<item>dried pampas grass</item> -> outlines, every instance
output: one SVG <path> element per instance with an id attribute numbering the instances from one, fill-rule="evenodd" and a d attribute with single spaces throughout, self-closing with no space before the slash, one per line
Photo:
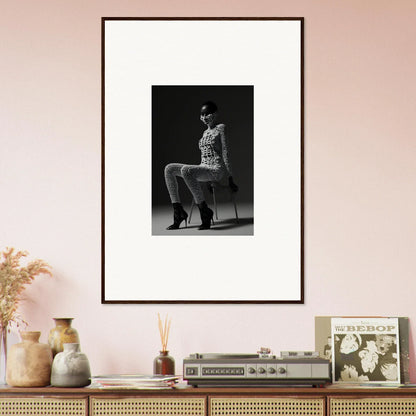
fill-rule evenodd
<path id="1" fill-rule="evenodd" d="M 26 323 L 18 314 L 18 309 L 19 303 L 22 299 L 22 293 L 27 285 L 31 284 L 35 277 L 41 274 L 53 275 L 50 270 L 51 266 L 43 260 L 37 259 L 29 262 L 24 266 L 20 265 L 22 259 L 28 256 L 28 252 L 24 251 L 17 251 L 13 248 L 7 248 L 0 253 L 0 331 L 4 331 L 12 322 L 19 326 Z"/>

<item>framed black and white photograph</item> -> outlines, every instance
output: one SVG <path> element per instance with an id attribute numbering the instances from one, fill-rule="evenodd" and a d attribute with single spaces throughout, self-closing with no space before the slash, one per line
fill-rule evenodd
<path id="1" fill-rule="evenodd" d="M 303 18 L 109 18 L 102 18 L 102 303 L 303 303 L 303 113 Z"/>
<path id="2" fill-rule="evenodd" d="M 235 235 L 253 235 L 254 226 L 253 201 L 253 86 L 220 86 L 202 85 L 200 86 L 152 86 L 152 235 Z M 200 113 L 203 108 L 215 105 L 213 128 L 208 127 Z M 201 229 L 203 211 L 199 209 L 204 201 L 212 218 L 206 229 Z M 179 217 L 175 225 L 175 206 L 180 202 L 184 218 Z"/>

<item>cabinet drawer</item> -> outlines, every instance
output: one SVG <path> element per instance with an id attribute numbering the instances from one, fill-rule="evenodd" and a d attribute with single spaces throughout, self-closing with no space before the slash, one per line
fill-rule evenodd
<path id="1" fill-rule="evenodd" d="M 90 416 L 130 416 L 134 415 L 145 416 L 205 416 L 206 399 L 202 397 L 194 398 L 163 398 L 159 397 L 151 398 L 143 398 L 133 397 L 125 398 L 109 397 L 105 398 L 99 397 L 92 397 L 90 404 Z"/>
<path id="2" fill-rule="evenodd" d="M 325 402 L 324 398 L 313 398 L 277 397 L 275 398 L 265 397 L 257 398 L 211 398 L 209 404 L 209 416 L 293 416 L 324 416 L 325 412 Z"/>
<path id="3" fill-rule="evenodd" d="M 416 415 L 416 398 L 397 398 L 392 397 L 388 398 L 329 398 L 329 416 L 400 416 L 404 415 L 409 416 Z"/>
<path id="4" fill-rule="evenodd" d="M 25 397 L 0 397 L 0 416 L 15 416 L 20 415 L 24 416 L 28 415 L 33 416 L 87 416 L 88 402 L 87 398 L 71 398 Z"/>

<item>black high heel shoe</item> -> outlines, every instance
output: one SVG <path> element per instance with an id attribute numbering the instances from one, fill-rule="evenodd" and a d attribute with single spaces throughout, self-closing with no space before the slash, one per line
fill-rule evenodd
<path id="1" fill-rule="evenodd" d="M 166 228 L 168 229 L 166 230 L 175 230 L 180 228 L 180 224 L 184 221 L 185 221 L 185 227 L 187 227 L 187 221 L 188 215 L 181 205 L 181 203 L 173 203 L 173 207 L 174 213 L 173 215 L 174 219 L 174 223 Z"/>
<path id="2" fill-rule="evenodd" d="M 203 203 L 198 204 L 198 207 L 200 211 L 200 214 L 202 223 L 199 227 L 198 230 L 203 230 L 210 229 L 211 223 L 213 224 L 213 212 L 207 205 L 205 201 L 201 202 Z"/>

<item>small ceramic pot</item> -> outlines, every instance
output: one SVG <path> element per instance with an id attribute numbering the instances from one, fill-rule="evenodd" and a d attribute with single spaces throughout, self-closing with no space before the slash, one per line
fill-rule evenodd
<path id="1" fill-rule="evenodd" d="M 77 330 L 71 327 L 73 318 L 53 318 L 55 322 L 55 328 L 51 329 L 49 335 L 48 342 L 52 350 L 54 356 L 58 353 L 63 351 L 63 343 L 80 343 L 79 336 Z"/>
<path id="2" fill-rule="evenodd" d="M 51 377 L 51 385 L 58 387 L 82 387 L 90 384 L 90 379 L 91 375 L 89 363 L 86 355 L 80 351 L 80 347 L 78 343 L 64 343 L 63 346 L 64 350 L 56 355 L 53 361 Z"/>
<path id="3" fill-rule="evenodd" d="M 50 380 L 52 360 L 52 352 L 50 346 L 46 344 L 38 343 L 41 333 L 37 331 L 27 331 L 19 333 L 23 342 L 12 345 L 8 353 L 6 379 L 8 385 L 16 387 L 43 387 L 50 384 Z"/>

